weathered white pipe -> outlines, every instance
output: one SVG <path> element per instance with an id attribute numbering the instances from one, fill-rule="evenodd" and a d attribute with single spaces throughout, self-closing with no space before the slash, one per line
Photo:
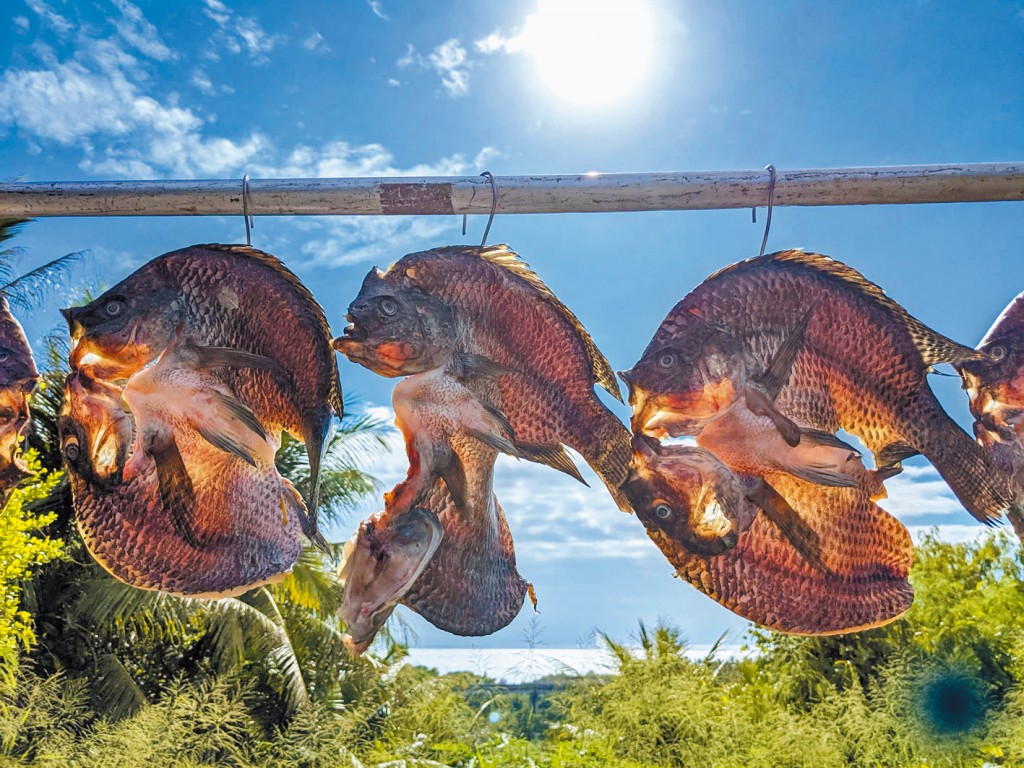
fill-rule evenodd
<path id="1" fill-rule="evenodd" d="M 497 213 L 505 214 L 745 208 L 766 205 L 770 175 L 766 170 L 746 171 L 594 174 L 496 177 Z M 985 163 L 777 171 L 774 206 L 812 206 L 968 202 L 1024 200 L 1024 163 Z M 249 209 L 253 215 L 327 215 L 488 214 L 492 200 L 490 182 L 481 176 L 418 178 L 252 179 L 249 183 Z M 240 214 L 242 210 L 242 180 L 52 182 L 0 183 L 0 217 L 88 216 L 175 216 Z"/>

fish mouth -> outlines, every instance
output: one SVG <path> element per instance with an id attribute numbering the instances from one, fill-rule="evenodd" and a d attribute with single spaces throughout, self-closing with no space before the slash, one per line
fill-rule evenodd
<path id="1" fill-rule="evenodd" d="M 345 327 L 341 338 L 347 340 L 362 343 L 367 341 L 369 337 L 369 330 L 349 313 L 346 317 L 350 324 Z"/>
<path id="2" fill-rule="evenodd" d="M 663 408 L 647 409 L 634 424 L 634 430 L 638 425 L 640 434 L 660 440 L 669 437 L 694 436 L 698 434 L 704 426 L 704 422 L 681 416 L 677 413 L 671 410 Z"/>

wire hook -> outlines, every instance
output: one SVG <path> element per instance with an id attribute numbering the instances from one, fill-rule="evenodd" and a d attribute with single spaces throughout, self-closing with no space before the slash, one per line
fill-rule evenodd
<path id="1" fill-rule="evenodd" d="M 492 197 L 492 204 L 488 220 L 484 232 L 481 243 L 481 247 L 485 246 L 487 239 L 495 214 L 497 203 L 497 194 L 495 178 L 490 171 L 483 171 L 480 175 L 488 179 L 491 185 Z"/>
<path id="2" fill-rule="evenodd" d="M 774 194 L 776 182 L 776 170 L 774 165 L 770 164 L 764 168 L 770 175 L 768 191 L 767 214 L 765 228 L 760 251 L 760 256 L 764 255 L 771 225 L 773 206 Z M 756 223 L 756 206 L 754 209 L 754 220 Z"/>
<path id="3" fill-rule="evenodd" d="M 492 193 L 492 204 L 488 220 L 481 243 L 481 247 L 485 246 L 490 227 L 494 219 L 497 202 L 497 193 L 495 180 L 493 174 L 489 171 L 483 171 L 480 176 L 487 178 L 490 182 Z M 465 236 L 467 229 L 467 221 L 468 215 L 464 213 L 462 219 L 462 235 Z"/>
<path id="4" fill-rule="evenodd" d="M 249 212 L 249 198 L 250 194 L 249 185 L 249 175 L 243 175 L 242 186 L 243 219 L 245 223 L 246 235 L 246 245 L 251 247 L 251 229 L 254 228 L 254 221 L 252 216 Z"/>

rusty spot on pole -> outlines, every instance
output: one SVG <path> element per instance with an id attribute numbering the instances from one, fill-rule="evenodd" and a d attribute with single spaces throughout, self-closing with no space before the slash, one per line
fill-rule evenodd
<path id="1" fill-rule="evenodd" d="M 385 183 L 380 186 L 380 200 L 383 213 L 388 214 L 454 214 L 452 200 L 452 185 L 448 183 L 437 184 L 407 183 Z"/>

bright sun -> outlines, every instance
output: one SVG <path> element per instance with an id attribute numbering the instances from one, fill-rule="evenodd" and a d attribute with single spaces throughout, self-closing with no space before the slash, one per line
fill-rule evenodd
<path id="1" fill-rule="evenodd" d="M 650 65 L 654 40 L 653 18 L 647 3 L 642 0 L 539 0 L 537 12 L 527 17 L 519 42 L 523 50 L 534 58 L 541 78 L 558 96 L 579 105 L 608 104 L 627 94 L 641 82 Z"/>

